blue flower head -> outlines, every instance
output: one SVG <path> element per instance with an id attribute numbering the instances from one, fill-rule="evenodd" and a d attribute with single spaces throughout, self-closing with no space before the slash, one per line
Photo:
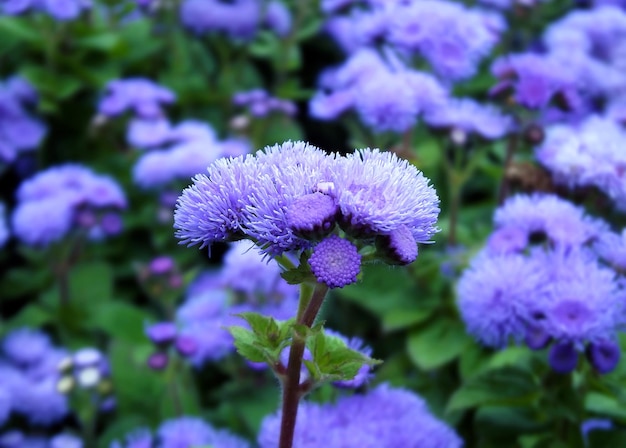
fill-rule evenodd
<path id="1" fill-rule="evenodd" d="M 411 231 L 407 226 L 400 226 L 399 228 L 385 235 L 380 235 L 376 237 L 376 242 L 377 254 L 383 258 L 388 264 L 399 265 L 407 265 L 416 260 L 418 253 L 418 247 Z"/>
<path id="2" fill-rule="evenodd" d="M 377 235 L 388 235 L 404 226 L 408 229 L 417 243 L 427 243 L 437 230 L 436 222 L 439 211 L 439 200 L 434 189 L 424 175 L 412 165 L 389 152 L 382 152 L 377 149 L 365 149 L 357 151 L 338 161 L 334 178 L 335 195 L 341 212 L 340 224 L 347 233 L 359 237 L 373 237 Z"/>
<path id="3" fill-rule="evenodd" d="M 494 107 L 481 104 L 469 99 L 451 99 L 441 107 L 435 108 L 425 116 L 425 120 L 428 125 L 435 128 L 443 128 L 451 130 L 458 130 L 472 134 L 477 134 L 486 139 L 498 139 L 507 133 L 512 127 L 512 121 L 510 117 L 504 115 Z"/>
<path id="4" fill-rule="evenodd" d="M 286 211 L 286 221 L 288 226 L 296 235 L 311 239 L 317 239 L 322 238 L 330 233 L 333 229 L 335 225 L 338 208 L 334 198 L 317 190 L 316 192 L 304 195 L 295 199 Z"/>
<path id="5" fill-rule="evenodd" d="M 578 364 L 579 354 L 574 345 L 574 344 L 568 341 L 561 341 L 556 343 L 550 348 L 549 355 L 549 364 L 556 373 L 567 374 L 573 371 Z"/>
<path id="6" fill-rule="evenodd" d="M 174 102 L 176 98 L 174 93 L 170 90 L 155 83 L 149 79 L 141 78 L 128 78 L 110 81 L 107 85 L 105 93 L 98 106 L 98 112 L 103 115 L 108 116 L 116 116 L 128 111 L 133 111 L 137 116 L 151 119 L 159 117 L 163 115 L 161 104 L 170 104 Z"/>
<path id="7" fill-rule="evenodd" d="M 621 348 L 617 342 L 610 340 L 602 340 L 593 342 L 588 345 L 586 353 L 589 361 L 598 373 L 603 374 L 609 373 L 615 369 L 619 362 L 621 357 Z"/>
<path id="8" fill-rule="evenodd" d="M 363 448 L 439 446 L 449 448 L 458 448 L 462 446 L 462 440 L 448 426 L 431 415 L 422 399 L 408 390 L 390 388 L 386 385 L 381 385 L 365 394 L 342 397 L 334 403 L 322 404 L 310 402 L 302 402 L 299 407 L 294 439 L 294 446 L 301 448 L 310 448 L 322 446 L 346 446 Z M 257 440 L 261 448 L 275 448 L 278 444 L 280 429 L 280 413 L 265 417 Z"/>
<path id="9" fill-rule="evenodd" d="M 198 446 L 213 446 L 223 448 L 248 448 L 249 444 L 244 440 L 226 431 L 216 429 L 197 417 L 181 417 L 176 419 L 168 420 L 161 425 L 157 432 L 159 447 L 168 448 L 192 448 Z"/>
<path id="10" fill-rule="evenodd" d="M 316 278 L 318 282 L 326 284 L 330 288 L 341 288 L 357 281 L 357 277 L 360 272 L 361 262 L 361 257 L 356 247 L 349 241 L 333 234 L 316 245 L 309 260 L 311 271 Z"/>
<path id="11" fill-rule="evenodd" d="M 249 40 L 253 38 L 257 32 L 261 19 L 261 3 L 257 0 L 237 0 L 226 2 L 219 0 L 184 0 L 180 6 L 180 19 L 184 26 L 199 34 L 211 32 L 221 32 L 234 39 Z"/>

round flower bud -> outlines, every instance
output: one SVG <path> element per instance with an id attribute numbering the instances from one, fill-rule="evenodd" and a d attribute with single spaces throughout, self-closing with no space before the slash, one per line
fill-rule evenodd
<path id="1" fill-rule="evenodd" d="M 546 347 L 550 343 L 551 339 L 550 335 L 546 333 L 544 329 L 540 327 L 536 326 L 529 326 L 526 331 L 525 335 L 524 340 L 527 346 L 532 350 L 540 350 Z"/>
<path id="2" fill-rule="evenodd" d="M 175 342 L 175 347 L 178 353 L 182 356 L 186 357 L 191 356 L 197 352 L 198 347 L 197 343 L 195 339 L 191 337 L 182 335 L 177 338 Z"/>
<path id="3" fill-rule="evenodd" d="M 148 359 L 147 364 L 151 369 L 156 370 L 163 370 L 167 365 L 169 360 L 167 354 L 163 352 L 154 352 Z"/>
<path id="4" fill-rule="evenodd" d="M 549 361 L 550 365 L 555 372 L 563 374 L 567 374 L 571 372 L 575 369 L 578 362 L 578 353 L 571 342 L 561 341 L 552 346 L 549 353 Z"/>
<path id="5" fill-rule="evenodd" d="M 296 198 L 286 211 L 287 224 L 293 231 L 297 235 L 307 239 L 321 239 L 330 233 L 334 227 L 338 208 L 334 198 L 320 192 L 317 192 Z"/>
<path id="6" fill-rule="evenodd" d="M 172 271 L 175 266 L 174 261 L 171 257 L 165 256 L 161 256 L 152 260 L 149 265 L 150 272 L 155 275 L 163 275 L 168 273 Z"/>
<path id="7" fill-rule="evenodd" d="M 361 257 L 356 247 L 350 241 L 343 239 L 336 235 L 332 235 L 319 243 L 314 249 L 309 261 L 311 270 L 318 282 L 326 284 L 329 288 L 341 288 L 345 286 L 356 282 L 360 270 L 361 262 Z"/>
<path id="8" fill-rule="evenodd" d="M 160 346 L 164 346 L 169 344 L 175 340 L 177 333 L 177 328 L 175 324 L 171 322 L 161 322 L 152 325 L 146 328 L 146 333 L 149 339 L 155 344 Z"/>
<path id="9" fill-rule="evenodd" d="M 381 235 L 376 238 L 376 246 L 378 253 L 386 263 L 394 265 L 408 265 L 417 259 L 418 251 L 417 243 L 409 228 L 405 226 L 401 226 L 387 235 Z"/>
<path id="10" fill-rule="evenodd" d="M 610 372 L 615 369 L 615 368 L 619 362 L 621 354 L 620 348 L 616 342 L 604 340 L 592 343 L 587 347 L 586 354 L 589 361 L 597 372 L 601 374 L 605 374 Z"/>

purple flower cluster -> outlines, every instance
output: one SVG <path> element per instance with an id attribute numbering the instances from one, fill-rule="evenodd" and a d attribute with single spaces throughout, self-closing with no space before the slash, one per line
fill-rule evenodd
<path id="1" fill-rule="evenodd" d="M 234 105 L 244 107 L 254 117 L 264 117 L 272 113 L 278 113 L 293 116 L 296 112 L 296 105 L 291 101 L 270 96 L 268 92 L 262 89 L 254 89 L 252 90 L 239 92 L 234 95 L 232 99 Z"/>
<path id="2" fill-rule="evenodd" d="M 441 0 L 427 0 L 416 2 L 403 2 L 397 1 L 381 2 L 369 1 L 367 8 L 358 7 L 348 8 L 350 2 L 328 2 L 334 4 L 323 4 L 321 8 L 328 12 L 337 13 L 340 8 L 347 8 L 347 13 L 334 15 L 327 20 L 326 29 L 345 51 L 352 53 L 364 47 L 373 47 L 376 43 L 383 42 L 405 56 L 419 56 L 429 63 L 435 73 L 446 80 L 454 81 L 470 77 L 475 74 L 479 62 L 488 55 L 497 42 L 504 28 L 503 20 L 494 13 L 466 8 L 460 4 Z"/>
<path id="3" fill-rule="evenodd" d="M 264 149 L 253 156 L 218 160 L 208 168 L 208 175 L 196 175 L 193 185 L 184 190 L 178 202 L 174 225 L 183 243 L 207 246 L 215 242 L 250 238 L 267 256 L 312 249 L 311 266 L 320 280 L 332 287 L 341 287 L 354 281 L 360 269 L 360 257 L 352 239 L 361 244 L 377 244 L 385 254 L 397 255 L 394 264 L 409 264 L 417 255 L 416 244 L 428 242 L 437 230 L 435 226 L 439 210 L 437 194 L 420 171 L 394 154 L 369 149 L 361 150 L 344 157 L 337 154 L 328 155 L 319 149 L 302 142 L 286 143 Z M 340 229 L 346 233 L 346 240 L 333 233 Z M 412 254 L 408 259 L 401 254 Z"/>
<path id="4" fill-rule="evenodd" d="M 148 335 L 154 343 L 161 347 L 152 361 L 167 364 L 167 356 L 162 355 L 172 343 L 180 355 L 188 358 L 193 365 L 198 367 L 209 361 L 216 361 L 233 352 L 234 348 L 233 339 L 226 327 L 246 324 L 236 314 L 249 311 L 254 311 L 282 320 L 290 319 L 296 312 L 299 293 L 297 286 L 287 284 L 280 276 L 281 270 L 275 260 L 266 260 L 248 243 L 240 242 L 234 244 L 225 255 L 223 267 L 218 271 L 207 273 L 197 278 L 188 288 L 187 299 L 177 310 L 176 323 L 160 323 L 147 329 Z"/>
<path id="5" fill-rule="evenodd" d="M 236 0 L 232 1 L 216 0 L 184 0 L 180 7 L 180 19 L 184 26 L 197 33 L 220 32 L 231 38 L 246 41 L 254 38 L 259 30 L 263 27 L 272 31 L 279 36 L 285 36 L 291 31 L 292 23 L 291 12 L 283 2 L 279 0 L 264 2 L 260 0 Z"/>
<path id="6" fill-rule="evenodd" d="M 65 351 L 53 346 L 48 336 L 41 332 L 26 328 L 11 331 L 2 341 L 2 355 L 0 359 L 0 424 L 4 423 L 11 413 L 16 413 L 24 416 L 31 424 L 41 426 L 48 426 L 63 419 L 69 412 L 68 401 L 66 395 L 60 393 L 57 387 L 60 377 L 58 366 L 68 356 Z"/>
<path id="7" fill-rule="evenodd" d="M 390 388 L 386 385 L 381 385 L 365 394 L 339 398 L 335 403 L 319 404 L 311 402 L 300 403 L 295 431 L 294 446 L 301 448 L 311 448 L 320 446 L 373 448 L 384 447 L 437 447 L 456 448 L 462 446 L 462 441 L 451 428 L 431 415 L 425 402 L 418 396 L 407 390 Z M 280 413 L 265 417 L 257 440 L 261 448 L 273 448 L 278 446 L 280 427 Z"/>
<path id="8" fill-rule="evenodd" d="M 123 442 L 116 441 L 112 443 L 111 448 L 193 448 L 203 446 L 210 446 L 218 448 L 249 448 L 250 444 L 242 438 L 227 431 L 217 429 L 210 425 L 200 418 L 184 416 L 163 422 L 156 432 L 156 437 L 147 429 L 139 429 L 128 434 Z"/>
<path id="9" fill-rule="evenodd" d="M 395 57 L 387 61 L 373 50 L 365 48 L 354 53 L 339 67 L 324 71 L 319 82 L 321 89 L 310 101 L 310 114 L 316 118 L 326 120 L 334 119 L 353 108 L 362 121 L 376 132 L 392 131 L 403 132 L 415 125 L 419 115 L 428 113 L 444 104 L 447 94 L 446 89 L 431 75 L 411 69 Z"/>
<path id="10" fill-rule="evenodd" d="M 618 273 L 606 264 L 620 248 L 606 249 L 607 238 L 620 238 L 609 230 L 608 224 L 585 215 L 583 209 L 555 196 L 548 195 L 512 196 L 495 214 L 496 228 L 485 249 L 474 258 L 458 283 L 459 306 L 468 331 L 487 346 L 502 347 L 510 341 L 524 341 L 531 349 L 541 349 L 553 342 L 550 351 L 550 364 L 555 371 L 565 373 L 572 371 L 577 365 L 579 352 L 586 351 L 588 359 L 598 372 L 606 373 L 614 369 L 619 359 L 619 348 L 616 341 L 617 333 L 624 323 L 624 302 L 626 291 Z"/>
<path id="11" fill-rule="evenodd" d="M 2 13 L 9 15 L 18 15 L 26 13 L 29 11 L 44 13 L 59 21 L 68 21 L 78 18 L 83 11 L 91 8 L 92 4 L 92 0 L 76 0 L 54 1 L 28 0 L 4 0 L 2 3 Z"/>
<path id="12" fill-rule="evenodd" d="M 15 430 L 0 435 L 0 448 L 83 448 L 83 443 L 81 439 L 71 434 L 63 433 L 57 435 L 50 438 L 42 436 L 30 436 L 19 431 Z"/>
<path id="13" fill-rule="evenodd" d="M 577 125 L 554 125 L 547 128 L 545 141 L 536 149 L 536 157 L 552 174 L 555 182 L 571 187 L 595 187 L 611 198 L 619 209 L 626 210 L 626 153 L 623 149 L 626 145 L 626 132 L 621 125 L 610 119 L 593 115 Z"/>
<path id="14" fill-rule="evenodd" d="M 0 84 L 0 164 L 8 164 L 14 161 L 20 153 L 35 150 L 43 139 L 46 133 L 46 127 L 42 122 L 32 116 L 27 108 L 37 103 L 37 94 L 28 82 L 18 77 L 13 77 Z"/>
<path id="15" fill-rule="evenodd" d="M 160 117 L 164 114 L 161 106 L 173 103 L 176 98 L 175 94 L 170 90 L 144 78 L 129 78 L 110 81 L 107 85 L 104 94 L 98 105 L 98 112 L 103 115 L 109 117 L 114 117 L 132 110 L 137 117 L 147 119 Z"/>
<path id="16" fill-rule="evenodd" d="M 12 225 L 15 236 L 24 243 L 35 246 L 45 246 L 62 239 L 73 230 L 79 229 L 92 239 L 98 239 L 119 233 L 121 229 L 120 211 L 127 206 L 125 195 L 119 186 L 112 178 L 96 174 L 86 167 L 74 163 L 53 167 L 39 173 L 21 184 L 16 195 L 18 203 L 12 215 Z"/>

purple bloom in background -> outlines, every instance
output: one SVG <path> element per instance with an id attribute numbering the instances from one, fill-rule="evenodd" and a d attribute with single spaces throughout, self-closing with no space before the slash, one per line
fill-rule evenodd
<path id="1" fill-rule="evenodd" d="M 161 117 L 147 119 L 143 118 L 135 118 L 131 120 L 128 126 L 126 138 L 129 145 L 143 149 L 156 147 L 166 143 L 170 137 L 171 133 L 171 126 L 168 120 Z"/>
<path id="2" fill-rule="evenodd" d="M 261 89 L 254 89 L 249 91 L 244 91 L 236 93 L 233 97 L 233 104 L 247 108 L 252 116 L 257 117 L 264 117 L 273 112 L 281 113 L 292 116 L 296 113 L 296 105 L 291 101 L 270 96 L 269 93 Z"/>
<path id="3" fill-rule="evenodd" d="M 436 73 L 444 79 L 455 80 L 465 79 L 474 75 L 481 60 L 488 55 L 496 44 L 504 26 L 500 19 L 494 28 L 494 15 L 477 10 L 468 9 L 457 3 L 435 0 L 424 0 L 417 2 L 398 2 L 390 9 L 388 26 L 390 42 L 405 50 L 418 53 L 428 61 Z"/>
<path id="4" fill-rule="evenodd" d="M 81 439 L 73 435 L 67 434 L 61 434 L 57 435 L 50 439 L 49 448 L 83 448 L 83 443 Z"/>
<path id="5" fill-rule="evenodd" d="M 616 341 L 601 340 L 596 342 L 592 342 L 587 349 L 587 356 L 589 361 L 599 374 L 605 374 L 614 370 L 618 364 L 621 357 L 621 350 L 619 345 Z"/>
<path id="6" fill-rule="evenodd" d="M 38 147 L 45 136 L 47 130 L 44 124 L 30 114 L 26 107 L 36 102 L 37 94 L 28 82 L 18 77 L 13 77 L 0 84 L 0 163 L 11 163 L 23 152 L 33 151 Z"/>
<path id="7" fill-rule="evenodd" d="M 2 343 L 3 353 L 11 362 L 24 367 L 34 364 L 40 361 L 52 347 L 49 337 L 44 333 L 28 328 L 21 328 L 11 332 L 4 338 Z"/>
<path id="8" fill-rule="evenodd" d="M 462 318 L 466 325 L 468 332 L 485 345 L 493 347 L 502 347 L 511 339 L 519 341 L 524 337 L 527 319 L 532 312 L 528 304 L 541 295 L 545 285 L 545 276 L 535 263 L 520 255 L 494 255 L 483 252 L 472 261 L 468 269 L 464 271 L 457 285 L 458 304 Z"/>
<path id="9" fill-rule="evenodd" d="M 519 104 L 532 109 L 540 109 L 545 107 L 559 95 L 571 96 L 567 108 L 572 108 L 580 101 L 576 95 L 577 81 L 573 73 L 562 69 L 562 63 L 554 58 L 544 55 L 529 53 L 513 54 L 497 59 L 492 66 L 492 72 L 499 80 L 499 84 L 494 87 L 494 92 L 510 88 L 515 92 L 515 99 Z"/>
<path id="10" fill-rule="evenodd" d="M 6 213 L 6 208 L 4 203 L 0 201 L 0 248 L 5 245 L 10 236 L 10 231 L 7 226 Z"/>
<path id="11" fill-rule="evenodd" d="M 273 260 L 265 260 L 251 242 L 242 241 L 233 243 L 223 259 L 223 265 L 219 277 L 220 285 L 238 292 L 244 293 L 248 302 L 280 300 L 291 296 L 296 297 L 299 293 L 298 285 L 289 285 L 280 275 L 282 271 L 279 265 Z"/>
<path id="12" fill-rule="evenodd" d="M 142 78 L 129 78 L 120 80 L 114 80 L 108 83 L 106 89 L 105 93 L 98 106 L 98 112 L 103 115 L 108 116 L 116 116 L 128 111 L 133 111 L 138 117 L 150 119 L 154 119 L 163 116 L 161 106 L 164 104 L 170 104 L 174 102 L 176 98 L 175 94 L 170 90 L 155 83 L 150 80 Z"/>
<path id="13" fill-rule="evenodd" d="M 16 194 L 18 204 L 13 213 L 12 224 L 16 236 L 24 243 L 35 246 L 45 246 L 63 238 L 75 227 L 84 227 L 92 239 L 98 239 L 112 231 L 116 234 L 120 229 L 108 225 L 104 226 L 101 220 L 112 212 L 116 213 L 127 206 L 125 195 L 118 184 L 110 177 L 99 175 L 80 165 L 68 164 L 50 168 L 39 173 L 21 184 Z"/>
<path id="14" fill-rule="evenodd" d="M 292 16 L 290 11 L 282 1 L 277 0 L 273 0 L 265 5 L 265 16 L 264 21 L 268 28 L 274 31 L 279 36 L 285 36 L 291 31 L 292 25 Z"/>
<path id="15" fill-rule="evenodd" d="M 133 431 L 126 435 L 124 444 L 118 441 L 113 442 L 110 448 L 153 448 L 153 437 L 151 433 L 148 429 L 142 428 Z"/>
<path id="16" fill-rule="evenodd" d="M 66 21 L 78 18 L 82 11 L 89 8 L 93 5 L 90 0 L 5 0 L 2 5 L 2 13 L 9 15 L 17 15 L 25 13 L 29 10 L 45 13 L 60 21 Z"/>
<path id="17" fill-rule="evenodd" d="M 262 6 L 258 0 L 235 0 L 231 1 L 211 0 L 184 0 L 180 7 L 180 19 L 184 26 L 197 33 L 222 32 L 234 39 L 249 40 L 253 38 L 257 32 L 260 24 Z"/>
<path id="18" fill-rule="evenodd" d="M 579 354 L 574 346 L 571 342 L 561 341 L 552 346 L 549 352 L 549 361 L 550 365 L 555 372 L 563 374 L 567 374 L 573 371 L 577 366 Z"/>
<path id="19" fill-rule="evenodd" d="M 316 245 L 309 260 L 311 271 L 316 278 L 318 282 L 326 284 L 330 288 L 342 288 L 357 281 L 357 277 L 360 272 L 361 264 L 361 258 L 356 247 L 350 241 L 343 239 L 336 235 L 331 235 Z"/>
<path id="20" fill-rule="evenodd" d="M 323 404 L 304 402 L 300 404 L 295 432 L 294 445 L 300 448 L 318 447 L 322 446 L 359 448 L 439 446 L 449 448 L 462 447 L 462 441 L 446 424 L 433 417 L 429 412 L 424 400 L 411 392 L 401 389 L 393 389 L 386 385 L 381 385 L 365 394 L 339 398 L 335 403 Z M 280 429 L 280 412 L 264 418 L 258 438 L 258 442 L 261 448 L 275 448 L 278 444 Z"/>
<path id="21" fill-rule="evenodd" d="M 626 210 L 626 153 L 623 149 L 626 144 L 626 133 L 620 125 L 614 121 L 596 116 L 591 116 L 577 126 L 560 125 L 548 127 L 545 140 L 536 150 L 536 155 L 538 159 L 553 175 L 556 182 L 571 187 L 594 186 L 610 197 L 621 210 Z"/>
<path id="22" fill-rule="evenodd" d="M 511 118 L 502 114 L 499 110 L 492 106 L 484 105 L 476 102 L 470 99 L 450 99 L 443 107 L 435 108 L 425 116 L 424 120 L 430 127 L 462 131 L 470 134 L 475 133 L 487 139 L 499 139 L 512 129 L 513 122 Z"/>
<path id="23" fill-rule="evenodd" d="M 601 234 L 606 228 L 607 224 L 600 220 L 592 218 L 586 215 L 584 209 L 554 195 L 536 193 L 532 195 L 517 195 L 510 198 L 495 212 L 494 221 L 497 228 L 502 229 L 510 228 L 517 229 L 525 233 L 528 239 L 534 236 L 543 236 L 555 246 L 574 247 L 591 242 Z"/>
<path id="24" fill-rule="evenodd" d="M 600 258 L 604 260 L 618 270 L 626 273 L 626 229 L 623 229 L 620 235 L 609 231 L 602 233 L 593 245 L 594 250 Z"/>
<path id="25" fill-rule="evenodd" d="M 171 322 L 161 322 L 159 323 L 153 324 L 147 327 L 145 331 L 149 339 L 154 343 L 158 345 L 168 344 L 173 341 L 176 337 L 178 330 L 175 324 Z"/>
<path id="26" fill-rule="evenodd" d="M 181 417 L 176 419 L 168 420 L 161 425 L 157 433 L 158 443 L 158 448 L 192 448 L 202 446 L 212 446 L 222 448 L 248 448 L 250 444 L 243 439 L 222 430 L 217 430 L 199 418 L 193 417 Z"/>

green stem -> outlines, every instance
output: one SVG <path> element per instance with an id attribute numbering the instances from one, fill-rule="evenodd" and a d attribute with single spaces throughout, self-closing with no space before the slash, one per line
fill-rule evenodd
<path id="1" fill-rule="evenodd" d="M 300 374 L 306 341 L 305 335 L 299 334 L 294 328 L 293 340 L 291 344 L 286 376 L 283 382 L 282 415 L 279 448 L 292 448 L 299 402 L 302 395 L 300 387 Z M 312 291 L 310 285 L 301 284 L 301 293 L 297 319 L 297 323 L 311 327 L 319 311 L 328 290 L 328 286 L 318 283 Z"/>
<path id="2" fill-rule="evenodd" d="M 507 144 L 506 153 L 503 167 L 503 171 L 498 194 L 498 204 L 502 205 L 508 195 L 509 191 L 509 184 L 507 178 L 507 172 L 511 164 L 515 153 L 517 149 L 519 139 L 517 134 L 513 133 L 509 137 Z"/>

